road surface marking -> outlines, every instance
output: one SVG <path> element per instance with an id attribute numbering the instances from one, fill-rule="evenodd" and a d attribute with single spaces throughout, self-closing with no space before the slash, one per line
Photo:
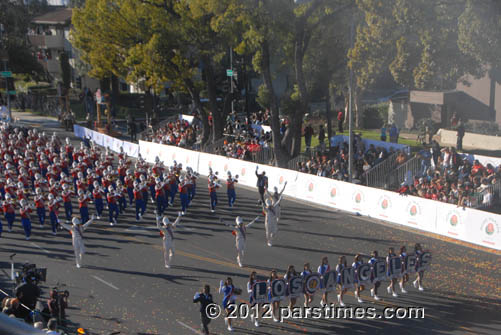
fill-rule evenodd
<path id="1" fill-rule="evenodd" d="M 50 253 L 50 252 L 40 246 L 33 242 L 31 242 L 32 245 L 38 248 L 44 252 L 48 254 Z"/>
<path id="2" fill-rule="evenodd" d="M 125 231 L 129 231 L 146 230 L 157 230 L 157 228 L 155 227 L 142 227 L 135 225 L 131 226 L 131 227 L 126 229 Z"/>
<path id="3" fill-rule="evenodd" d="M 184 251 L 178 250 L 176 254 L 193 259 L 195 259 L 206 262 L 236 269 L 243 270 L 237 264 L 216 259 L 202 256 L 190 253 Z M 427 315 L 425 316 L 435 321 L 440 324 L 457 329 L 460 326 L 453 322 L 447 321 L 440 317 L 432 315 Z M 381 301 L 374 301 L 373 304 L 391 307 L 398 307 L 397 305 L 389 302 Z M 269 273 L 265 271 L 259 269 L 255 269 L 246 266 L 244 269 L 249 269 L 259 274 L 267 276 Z M 133 237 L 125 237 L 125 239 L 132 240 L 143 243 L 145 242 L 141 240 Z M 164 250 L 161 246 L 156 245 L 152 245 L 152 247 L 159 250 Z M 346 295 L 355 296 L 351 291 L 344 294 Z M 467 331 L 465 328 L 461 327 L 463 330 Z M 471 331 L 468 333 L 473 334 Z"/>
<path id="4" fill-rule="evenodd" d="M 119 288 L 108 282 L 107 282 L 99 277 L 98 277 L 94 275 L 92 277 L 97 280 L 112 288 L 116 290 L 119 290 Z"/>
<path id="5" fill-rule="evenodd" d="M 178 323 L 188 329 L 192 331 L 196 334 L 198 334 L 202 335 L 202 333 L 186 324 L 178 320 L 177 321 Z"/>

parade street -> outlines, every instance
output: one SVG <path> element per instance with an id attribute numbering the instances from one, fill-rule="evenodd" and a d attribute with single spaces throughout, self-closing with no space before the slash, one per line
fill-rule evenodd
<path id="1" fill-rule="evenodd" d="M 248 319 L 233 322 L 234 334 L 429 334 L 431 329 L 436 333 L 459 334 L 500 334 L 499 314 L 501 293 L 499 255 L 444 241 L 377 223 L 372 220 L 341 212 L 313 207 L 306 203 L 283 199 L 277 238 L 271 248 L 266 245 L 263 218 L 260 207 L 256 203 L 259 194 L 254 190 L 237 187 L 237 198 L 234 209 L 228 209 L 225 186 L 218 191 L 219 204 L 215 213 L 210 213 L 206 177 L 198 180 L 197 195 L 175 232 L 176 251 L 170 270 L 164 267 L 161 238 L 155 224 L 152 203 L 148 204 L 147 214 L 140 223 L 135 221 L 133 208 L 129 205 L 126 215 L 120 216 L 118 225 L 111 227 L 105 218 L 94 222 L 85 233 L 86 249 L 82 268 L 76 269 L 70 234 L 61 230 L 53 237 L 49 228 L 40 229 L 35 222 L 31 240 L 25 241 L 21 226 L 17 222 L 12 233 L 5 232 L 0 241 L 0 286 L 11 292 L 9 255 L 15 253 L 16 269 L 26 260 L 48 269 L 47 281 L 44 285 L 44 296 L 53 285 L 70 291 L 70 308 L 66 311 L 72 327 L 83 327 L 93 334 L 109 334 L 118 330 L 121 334 L 201 334 L 199 305 L 192 302 L 194 294 L 207 282 L 215 301 L 220 304 L 223 296 L 217 292 L 220 280 L 232 277 L 235 286 L 244 290 L 236 302 L 248 302 L 246 286 L 250 272 L 254 270 L 264 281 L 275 268 L 281 277 L 292 263 L 300 273 L 306 261 L 315 271 L 324 255 L 328 257 L 332 269 L 340 256 L 345 255 L 350 265 L 355 254 L 369 255 L 375 249 L 384 257 L 390 247 L 398 249 L 405 244 L 410 252 L 417 241 L 433 255 L 432 263 L 424 278 L 424 293 L 412 287 L 413 273 L 407 286 L 409 293 L 394 298 L 386 293 L 387 282 L 383 282 L 380 289 L 380 301 L 373 301 L 368 290 L 361 294 L 364 304 L 357 303 L 351 288 L 344 300 L 347 306 L 375 307 L 379 313 L 386 307 L 424 307 L 424 319 L 328 319 L 288 319 L 278 323 L 270 319 L 261 321 L 259 329 Z M 242 269 L 237 265 L 235 243 L 231 228 L 221 224 L 220 218 L 231 224 L 237 215 L 243 216 L 245 224 L 260 215 L 260 220 L 247 230 L 247 245 Z M 210 323 L 211 333 L 220 334 L 228 333 L 221 315 Z M 180 201 L 177 197 L 175 204 L 166 211 L 171 221 L 177 216 Z M 318 292 L 312 305 L 318 306 L 321 298 Z M 333 291 L 329 296 L 329 302 L 337 301 Z M 302 296 L 296 306 L 303 306 Z M 281 306 L 288 305 L 285 298 Z"/>

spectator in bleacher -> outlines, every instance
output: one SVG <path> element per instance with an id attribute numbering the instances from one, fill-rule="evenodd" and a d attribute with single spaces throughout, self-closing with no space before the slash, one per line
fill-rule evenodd
<path id="1" fill-rule="evenodd" d="M 322 125 L 319 126 L 318 138 L 319 142 L 320 150 L 324 151 L 325 149 L 325 142 L 324 144 L 325 138 L 325 133 L 324 126 Z"/>
<path id="2" fill-rule="evenodd" d="M 308 151 L 311 147 L 311 143 L 312 137 L 314 135 L 314 131 L 310 124 L 308 124 L 304 129 L 304 135 L 306 148 Z"/>
<path id="3" fill-rule="evenodd" d="M 457 144 L 456 146 L 458 151 L 462 151 L 463 139 L 465 135 L 465 129 L 462 121 L 459 121 L 459 125 L 457 129 Z"/>
<path id="4" fill-rule="evenodd" d="M 343 126 L 344 118 L 344 114 L 342 110 L 339 110 L 338 113 L 337 117 L 338 125 L 338 131 L 341 133 L 343 133 Z"/>
<path id="5" fill-rule="evenodd" d="M 384 142 L 386 142 L 386 130 L 387 132 L 386 128 L 386 124 L 383 124 L 382 128 L 381 126 L 380 136 L 380 140 Z"/>
<path id="6" fill-rule="evenodd" d="M 393 123 L 390 128 L 389 132 L 390 142 L 393 143 L 398 143 L 399 130 L 398 129 L 394 123 Z"/>

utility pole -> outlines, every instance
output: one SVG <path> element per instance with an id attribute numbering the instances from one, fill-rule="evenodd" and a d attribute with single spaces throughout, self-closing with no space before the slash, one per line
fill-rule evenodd
<path id="1" fill-rule="evenodd" d="M 0 36 L 1 50 L 3 51 L 2 58 L 3 65 L 4 69 L 4 71 L 7 71 L 8 57 L 7 49 L 5 45 L 5 48 L 3 42 L 3 37 L 4 25 L 0 23 Z M 7 100 L 8 116 L 10 122 L 12 119 L 11 110 L 10 97 L 8 84 L 8 80 L 9 79 L 5 78 L 5 89 L 7 97 Z"/>
<path id="2" fill-rule="evenodd" d="M 353 116 L 352 95 L 353 87 L 352 89 L 353 83 L 353 70 L 350 66 L 349 83 L 349 120 L 348 118 L 349 124 L 349 162 L 348 166 L 349 174 L 349 182 L 352 183 L 353 173 Z M 354 20 L 352 17 L 350 32 L 350 47 L 352 50 L 354 43 Z"/>
<path id="3" fill-rule="evenodd" d="M 234 102 L 233 95 L 234 91 L 233 78 L 233 51 L 231 46 L 230 48 L 230 68 L 232 72 L 232 76 L 230 77 L 230 81 L 231 103 L 231 112 L 233 112 L 234 108 Z"/>

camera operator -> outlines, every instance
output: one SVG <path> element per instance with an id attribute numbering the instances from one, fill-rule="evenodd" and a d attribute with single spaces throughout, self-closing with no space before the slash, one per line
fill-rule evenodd
<path id="1" fill-rule="evenodd" d="M 30 315 L 30 311 L 35 309 L 37 301 L 41 294 L 41 290 L 37 285 L 37 278 L 36 273 L 32 272 L 28 272 L 23 278 L 23 283 L 16 288 L 16 296 L 20 302 L 29 308 L 30 310 L 21 307 L 20 310 L 20 317 L 24 318 L 27 322 L 31 322 Z"/>
<path id="2" fill-rule="evenodd" d="M 68 306 L 68 301 L 69 293 L 68 291 L 60 292 L 55 288 L 53 288 L 50 293 L 50 298 L 48 301 L 48 306 L 51 318 L 57 319 L 59 325 L 63 325 L 66 317 L 65 310 Z"/>

